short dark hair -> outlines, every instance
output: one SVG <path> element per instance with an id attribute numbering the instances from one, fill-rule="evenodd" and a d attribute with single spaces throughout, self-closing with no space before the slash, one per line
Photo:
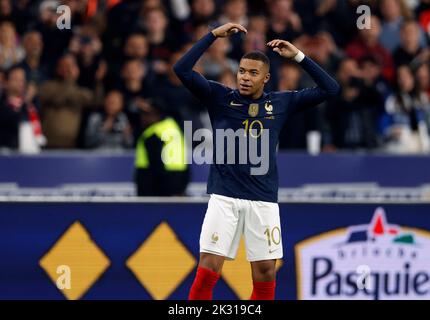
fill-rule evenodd
<path id="1" fill-rule="evenodd" d="M 268 68 L 270 71 L 270 61 L 266 54 L 260 51 L 252 51 L 247 53 L 241 58 L 243 59 L 247 59 L 259 61 L 263 62 Z"/>
<path id="2" fill-rule="evenodd" d="M 158 11 L 161 12 L 167 19 L 168 13 L 166 9 L 163 5 L 159 5 L 159 6 L 150 7 L 145 10 L 144 11 L 144 15 L 146 16 L 150 13 Z"/>
<path id="3" fill-rule="evenodd" d="M 407 18 L 409 19 L 405 19 L 402 21 L 400 29 L 402 30 L 403 29 L 407 26 L 411 24 L 418 25 L 418 24 L 416 20 L 412 18 Z"/>
<path id="4" fill-rule="evenodd" d="M 11 67 L 5 71 L 3 71 L 5 76 L 5 79 L 8 80 L 9 80 L 9 79 L 11 75 L 14 71 L 21 70 L 25 73 L 24 67 L 23 69 L 22 67 L 18 65 L 15 65 Z"/>

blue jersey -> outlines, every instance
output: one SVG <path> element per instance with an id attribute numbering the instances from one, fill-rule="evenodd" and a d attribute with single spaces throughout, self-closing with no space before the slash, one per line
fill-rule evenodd
<path id="1" fill-rule="evenodd" d="M 207 192 L 241 199 L 255 200 L 270 202 L 277 202 L 278 194 L 278 176 L 276 160 L 276 151 L 280 132 L 287 118 L 294 113 L 316 105 L 339 92 L 339 84 L 307 56 L 300 63 L 303 69 L 309 73 L 316 83 L 317 87 L 296 91 L 290 91 L 265 93 L 257 100 L 240 94 L 238 90 L 229 88 L 217 82 L 207 80 L 199 73 L 192 69 L 195 64 L 208 47 L 215 41 L 216 37 L 210 32 L 193 46 L 174 66 L 174 71 L 184 84 L 208 109 L 213 131 L 214 143 L 214 153 L 207 186 Z M 235 160 L 232 164 L 227 161 L 228 151 L 226 142 L 223 150 L 217 150 L 217 129 L 222 130 L 231 129 L 235 131 L 243 129 L 248 139 L 260 139 L 257 151 L 261 153 L 264 149 L 268 150 L 267 173 L 263 174 L 251 174 L 251 169 L 258 165 L 248 157 L 245 163 L 239 161 L 240 155 L 239 144 L 235 145 Z M 268 134 L 268 140 L 262 139 L 262 129 Z M 225 152 L 221 157 L 225 161 L 219 161 L 218 152 Z"/>

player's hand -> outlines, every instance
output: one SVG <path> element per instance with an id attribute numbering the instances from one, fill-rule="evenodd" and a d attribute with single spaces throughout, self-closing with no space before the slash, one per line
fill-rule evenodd
<path id="1" fill-rule="evenodd" d="M 212 32 L 215 37 L 219 37 L 221 38 L 226 37 L 239 32 L 244 32 L 246 35 L 247 31 L 246 28 L 239 24 L 233 23 L 227 23 L 213 30 L 212 31 Z"/>
<path id="2" fill-rule="evenodd" d="M 299 51 L 294 45 L 287 41 L 283 40 L 276 39 L 267 43 L 267 46 L 273 49 L 273 51 L 277 52 L 280 56 L 291 59 L 295 57 L 299 52 Z"/>

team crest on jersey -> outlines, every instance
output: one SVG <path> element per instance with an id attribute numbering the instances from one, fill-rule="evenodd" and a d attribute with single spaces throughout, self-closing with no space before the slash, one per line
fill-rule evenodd
<path id="1" fill-rule="evenodd" d="M 259 104 L 253 103 L 249 105 L 249 107 L 248 114 L 252 117 L 256 117 L 258 115 L 259 109 Z"/>
<path id="2" fill-rule="evenodd" d="M 265 109 L 267 113 L 267 115 L 272 115 L 273 109 L 273 105 L 269 103 L 271 102 L 269 101 L 265 103 Z"/>

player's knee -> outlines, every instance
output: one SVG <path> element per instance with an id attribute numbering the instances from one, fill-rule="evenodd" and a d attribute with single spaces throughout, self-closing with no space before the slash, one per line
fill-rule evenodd
<path id="1" fill-rule="evenodd" d="M 266 282 L 275 280 L 275 277 L 276 273 L 274 264 L 270 263 L 259 263 L 257 264 L 256 264 L 253 271 L 254 281 L 262 281 Z"/>
<path id="2" fill-rule="evenodd" d="M 260 281 L 273 281 L 275 278 L 275 270 L 271 268 L 266 268 L 259 270 L 259 275 Z"/>
<path id="3" fill-rule="evenodd" d="M 214 254 L 201 253 L 200 257 L 199 266 L 204 268 L 219 273 L 221 272 L 223 264 L 225 258 L 221 256 L 213 255 Z"/>

